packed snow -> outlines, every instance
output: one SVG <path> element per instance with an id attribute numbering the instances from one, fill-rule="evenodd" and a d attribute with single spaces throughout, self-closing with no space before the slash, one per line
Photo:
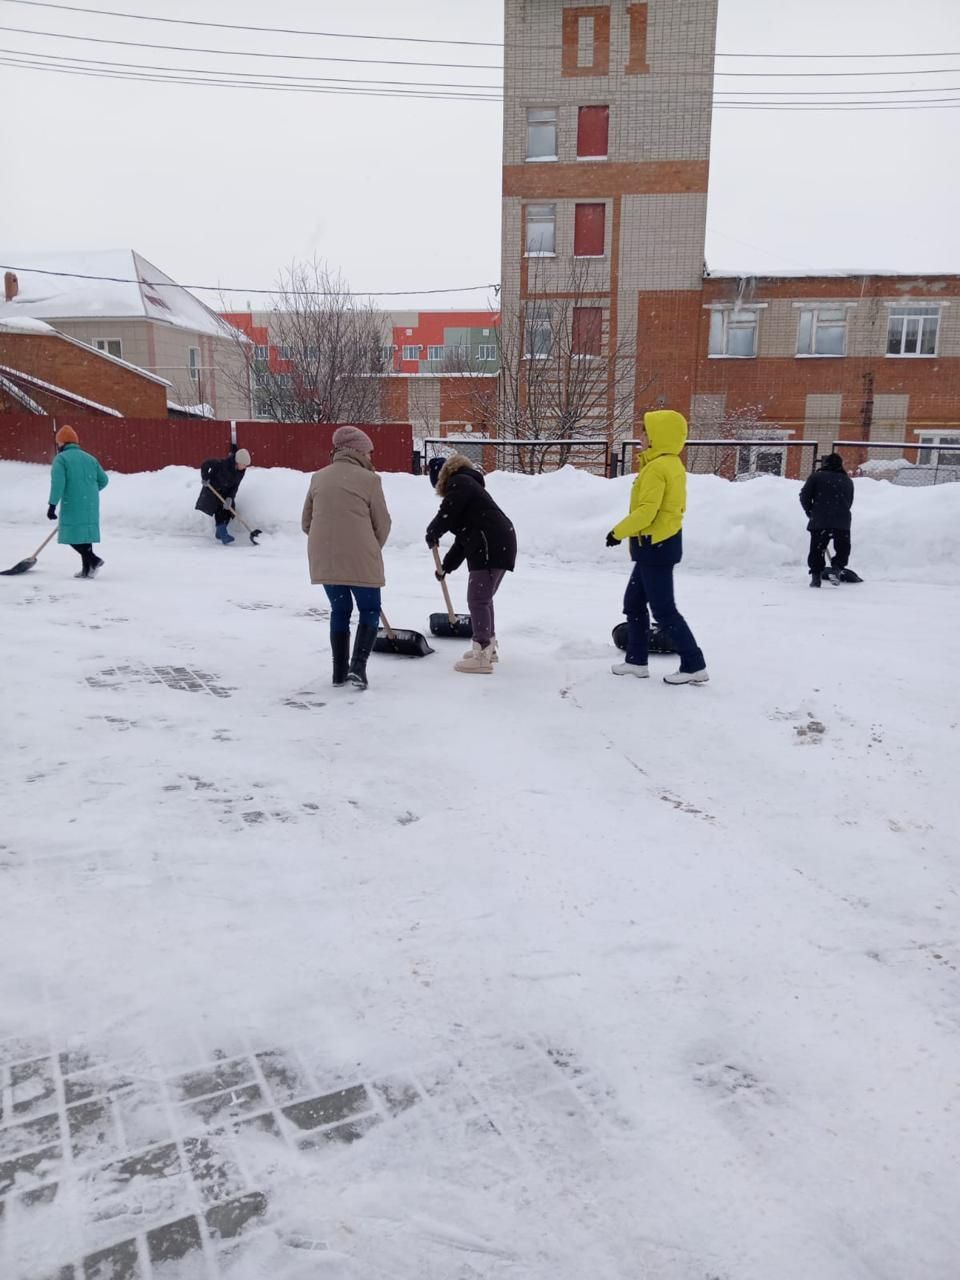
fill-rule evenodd
<path id="1" fill-rule="evenodd" d="M 330 688 L 325 595 L 309 584 L 299 518 L 307 476 L 255 467 L 237 502 L 262 539 L 221 548 L 194 507 L 199 477 L 186 469 L 112 478 L 102 497 L 102 576 L 75 582 L 78 556 L 52 544 L 31 572 L 1 583 L 3 700 L 0 1023 L 0 1276 L 37 1280 L 129 1240 L 144 1276 L 168 1278 L 470 1280 L 950 1280 L 957 1274 L 960 907 L 949 796 L 956 788 L 956 637 L 960 623 L 960 485 L 913 489 L 857 480 L 851 562 L 864 584 L 808 591 L 798 483 L 766 477 L 744 484 L 692 476 L 678 599 L 706 654 L 712 683 L 693 690 L 609 675 L 629 559 L 603 539 L 628 502 L 630 478 L 492 475 L 489 488 L 517 525 L 522 556 L 497 598 L 501 664 L 489 679 L 452 672 L 463 645 L 438 639 L 423 661 L 374 656 L 366 694 Z M 437 501 L 425 478 L 388 474 L 383 483 L 394 518 L 383 604 L 394 626 L 423 630 L 442 604 L 422 534 Z M 47 469 L 0 463 L 0 558 L 12 566 L 46 535 Z M 157 1231 L 196 1221 L 196 1249 L 163 1255 Z M 242 1235 L 227 1232 L 224 1206 L 251 1210 Z M 163 1172 L 122 1164 L 147 1151 Z M 450 579 L 456 606 L 465 608 L 464 574 Z M 654 658 L 654 678 L 677 663 Z"/>

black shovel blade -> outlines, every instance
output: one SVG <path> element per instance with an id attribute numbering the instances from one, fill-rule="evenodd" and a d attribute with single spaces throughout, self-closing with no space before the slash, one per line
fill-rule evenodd
<path id="1" fill-rule="evenodd" d="M 30 570 L 36 563 L 36 557 L 28 557 L 9 569 L 4 571 L 0 571 L 0 576 L 12 576 L 22 574 Z"/>
<path id="2" fill-rule="evenodd" d="M 675 649 L 664 631 L 656 626 L 652 626 L 648 635 L 648 652 L 656 654 L 673 654 Z M 617 648 L 623 651 L 627 649 L 628 637 L 627 622 L 618 623 L 613 629 L 612 638 Z"/>
<path id="3" fill-rule="evenodd" d="M 414 631 L 393 629 L 391 636 L 381 627 L 374 644 L 374 653 L 414 658 L 424 657 L 434 653 L 423 634 Z"/>
<path id="4" fill-rule="evenodd" d="M 436 637 L 462 639 L 472 639 L 473 635 L 472 623 L 469 615 L 456 615 L 453 623 L 446 613 L 430 614 L 429 625 L 431 634 Z"/>
<path id="5" fill-rule="evenodd" d="M 262 534 L 262 530 L 256 529 L 249 532 L 250 541 L 252 545 L 259 545 L 257 540 Z"/>

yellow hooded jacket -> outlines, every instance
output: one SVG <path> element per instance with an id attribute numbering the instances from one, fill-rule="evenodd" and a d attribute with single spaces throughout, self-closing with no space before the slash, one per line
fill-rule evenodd
<path id="1" fill-rule="evenodd" d="M 659 543 L 675 535 L 682 527 L 686 501 L 686 470 L 679 456 L 686 442 L 688 429 L 686 420 L 680 413 L 670 410 L 656 410 L 644 414 L 644 424 L 651 446 L 640 455 L 638 472 L 631 491 L 630 512 L 613 530 L 614 536 L 621 540 L 638 537 L 650 537 L 653 543 Z"/>

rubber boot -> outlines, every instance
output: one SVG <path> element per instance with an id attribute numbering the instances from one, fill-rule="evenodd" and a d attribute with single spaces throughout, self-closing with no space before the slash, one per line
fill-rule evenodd
<path id="1" fill-rule="evenodd" d="M 345 632 L 330 632 L 330 642 L 332 655 L 333 673 L 332 683 L 336 687 L 341 687 L 347 685 L 348 681 L 350 650 L 350 631 Z"/>
<path id="2" fill-rule="evenodd" d="M 234 536 L 230 535 L 226 524 L 216 524 L 215 537 L 225 546 L 235 542 Z"/>
<path id="3" fill-rule="evenodd" d="M 354 644 L 352 658 L 350 662 L 348 681 L 351 686 L 361 690 L 367 689 L 368 685 L 366 670 L 367 662 L 372 651 L 378 632 L 378 628 L 367 625 L 361 625 L 357 628 Z"/>
<path id="4" fill-rule="evenodd" d="M 816 571 L 810 571 L 810 581 L 809 586 L 812 588 L 821 588 L 821 574 Z"/>

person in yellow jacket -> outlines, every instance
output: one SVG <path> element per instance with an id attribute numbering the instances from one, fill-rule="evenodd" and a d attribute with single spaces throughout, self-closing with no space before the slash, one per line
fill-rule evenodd
<path id="1" fill-rule="evenodd" d="M 686 502 L 686 471 L 679 456 L 687 440 L 687 422 L 681 414 L 670 410 L 657 410 L 644 414 L 644 425 L 649 447 L 641 454 L 638 473 L 631 492 L 630 512 L 607 536 L 607 547 L 616 546 L 628 538 L 634 568 L 623 599 L 629 637 L 624 662 L 611 667 L 614 674 L 648 678 L 648 648 L 649 610 L 671 640 L 680 658 L 680 670 L 663 678 L 667 684 L 701 684 L 709 680 L 705 659 L 686 621 L 678 611 L 674 598 L 673 569 L 682 559 L 682 525 Z"/>

